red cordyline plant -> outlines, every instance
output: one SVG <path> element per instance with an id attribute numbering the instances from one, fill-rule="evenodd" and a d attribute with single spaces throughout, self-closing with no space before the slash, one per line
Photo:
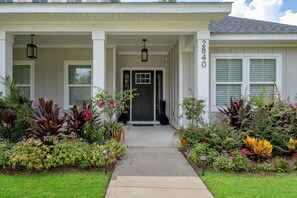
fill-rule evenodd
<path id="1" fill-rule="evenodd" d="M 66 113 L 64 116 L 60 117 L 59 112 L 60 108 L 56 105 L 53 106 L 53 102 L 52 100 L 48 101 L 42 97 L 38 99 L 38 103 L 33 103 L 32 108 L 33 112 L 34 113 L 29 115 L 30 119 L 31 126 L 27 131 L 28 135 L 36 137 L 42 140 L 44 140 L 45 135 L 46 136 L 56 136 L 62 134 L 67 134 L 67 132 L 63 127 L 63 125 L 66 120 Z"/>
<path id="2" fill-rule="evenodd" d="M 79 137 L 84 137 L 83 132 L 82 130 L 85 123 L 93 117 L 93 121 L 98 121 L 98 117 L 97 115 L 93 115 L 93 113 L 91 109 L 91 104 L 89 103 L 84 102 L 81 110 L 77 105 L 75 105 L 71 108 L 70 109 L 70 113 L 67 113 L 67 129 L 69 133 L 74 133 Z"/>

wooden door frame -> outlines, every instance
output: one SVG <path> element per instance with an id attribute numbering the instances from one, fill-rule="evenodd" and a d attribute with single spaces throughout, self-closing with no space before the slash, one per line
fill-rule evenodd
<path id="1" fill-rule="evenodd" d="M 165 67 L 122 67 L 121 70 L 121 85 L 120 90 L 123 91 L 123 77 L 124 71 L 130 71 L 130 86 L 132 89 L 132 71 L 153 71 L 154 73 L 154 120 L 152 121 L 133 121 L 132 118 L 132 111 L 133 109 L 132 102 L 130 99 L 130 121 L 127 123 L 130 124 L 140 124 L 138 123 L 145 124 L 159 124 L 159 121 L 156 120 L 156 79 L 156 71 L 162 71 L 163 75 L 163 94 L 163 99 L 166 98 L 166 75 L 165 71 L 166 71 Z"/>

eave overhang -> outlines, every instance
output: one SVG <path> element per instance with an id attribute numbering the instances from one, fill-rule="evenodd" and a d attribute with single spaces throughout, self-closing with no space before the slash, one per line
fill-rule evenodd
<path id="1" fill-rule="evenodd" d="M 204 21 L 210 22 L 222 20 L 229 15 L 231 11 L 232 3 L 209 3 L 198 2 L 194 3 L 4 3 L 0 4 L 0 22 L 11 21 L 19 22 L 38 21 L 57 21 L 61 22 L 66 21 L 82 21 L 80 22 L 101 21 L 109 22 L 116 21 L 154 21 L 158 22 L 175 21 L 187 22 Z"/>

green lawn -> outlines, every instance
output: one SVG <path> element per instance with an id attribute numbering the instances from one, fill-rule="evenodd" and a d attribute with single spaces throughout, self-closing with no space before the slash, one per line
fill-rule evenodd
<path id="1" fill-rule="evenodd" d="M 109 180 L 109 176 L 103 173 L 93 172 L 75 172 L 73 173 L 48 173 L 40 174 L 12 175 L 8 175 L 0 174 L 0 197 L 35 197 L 52 197 L 56 198 L 61 197 L 93 197 L 100 198 L 104 197 L 107 187 Z"/>
<path id="2" fill-rule="evenodd" d="M 278 198 L 282 197 L 287 198 L 297 198 L 297 173 L 285 174 L 272 174 L 268 175 L 258 174 L 247 174 L 229 173 L 221 172 L 207 171 L 205 176 L 201 177 L 216 198 L 258 198 L 256 197 Z"/>

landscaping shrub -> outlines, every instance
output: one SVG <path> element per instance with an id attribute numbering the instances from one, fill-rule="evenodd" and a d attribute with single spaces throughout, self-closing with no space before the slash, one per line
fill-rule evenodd
<path id="1" fill-rule="evenodd" d="M 291 152 L 297 152 L 297 139 L 290 138 L 289 142 L 287 146 Z"/>
<path id="2" fill-rule="evenodd" d="M 246 126 L 243 130 L 248 131 L 250 135 L 256 138 L 262 139 L 266 139 L 268 141 L 272 144 L 274 148 L 273 153 L 276 154 L 283 154 L 288 152 L 287 143 L 291 137 L 296 137 L 297 125 L 297 118 L 295 113 L 292 109 L 292 105 L 288 103 L 283 101 L 278 97 L 273 97 L 273 100 L 265 105 L 265 107 L 261 108 L 256 108 L 252 111 L 250 120 Z"/>
<path id="3" fill-rule="evenodd" d="M 290 164 L 284 159 L 279 157 L 276 157 L 273 162 L 274 166 L 276 172 L 290 172 L 291 170 Z"/>
<path id="4" fill-rule="evenodd" d="M 198 99 L 194 97 L 194 94 L 191 89 L 189 89 L 190 93 L 190 97 L 185 97 L 180 105 L 182 107 L 183 113 L 184 114 L 180 115 L 180 119 L 185 117 L 189 122 L 189 126 L 194 126 L 199 127 L 202 123 L 203 125 L 204 121 L 202 117 L 202 115 L 204 112 L 204 110 L 203 110 L 205 106 L 204 102 L 206 102 L 202 99 Z"/>
<path id="5" fill-rule="evenodd" d="M 187 157 L 190 162 L 191 163 L 196 166 L 200 167 L 201 166 L 200 153 L 203 151 L 208 151 L 208 145 L 206 144 L 196 144 L 192 149 L 191 151 L 190 149 L 190 152 Z"/>
<path id="6" fill-rule="evenodd" d="M 244 142 L 247 148 L 253 153 L 250 154 L 254 154 L 258 157 L 266 158 L 270 157 L 272 153 L 273 147 L 270 142 L 264 139 L 264 140 L 259 139 L 255 138 L 250 138 L 252 137 L 247 136 L 246 140 L 244 140 Z"/>
<path id="7" fill-rule="evenodd" d="M 219 171 L 219 170 L 232 171 L 247 171 L 249 167 L 249 161 L 246 155 L 245 154 L 241 154 L 237 151 L 229 151 L 229 153 L 225 150 L 223 150 L 220 155 L 216 158 L 213 164 L 213 166 L 214 170 Z"/>
<path id="8" fill-rule="evenodd" d="M 187 132 L 187 136 L 189 139 L 190 145 L 195 145 L 195 143 L 204 142 L 208 144 L 209 148 L 215 149 L 219 152 L 224 149 L 229 150 L 233 150 L 241 148 L 243 145 L 243 139 L 246 135 L 247 134 L 240 131 L 235 130 L 234 128 L 223 123 L 213 123 L 199 128 L 193 128 L 192 130 L 188 130 Z"/>
<path id="9" fill-rule="evenodd" d="M 5 77 L 7 78 L 2 78 L 4 85 L 9 89 L 10 93 L 6 96 L 0 95 L 0 138 L 3 138 L 9 141 L 14 143 L 21 139 L 25 134 L 26 129 L 30 127 L 28 115 L 31 113 L 30 102 L 23 96 L 23 92 L 22 88 L 18 86 L 16 82 L 15 82 L 9 77 Z"/>
<path id="10" fill-rule="evenodd" d="M 8 166 L 14 169 L 23 167 L 29 170 L 35 169 L 38 170 L 44 170 L 49 169 L 55 167 L 60 167 L 72 165 L 73 166 L 81 166 L 82 168 L 97 167 L 104 167 L 104 157 L 102 153 L 103 149 L 109 149 L 110 152 L 108 164 L 114 164 L 120 156 L 122 156 L 124 152 L 124 148 L 122 144 L 117 142 L 113 140 L 107 141 L 105 145 L 91 144 L 91 145 L 79 139 L 71 138 L 64 136 L 47 136 L 44 138 L 44 142 L 37 138 L 30 138 L 26 140 L 19 142 L 13 146 L 11 150 L 11 154 L 7 162 Z"/>
<path id="11" fill-rule="evenodd" d="M 11 144 L 7 141 L 2 139 L 0 139 L 0 168 L 5 168 L 10 155 Z"/>
<path id="12" fill-rule="evenodd" d="M 238 101 L 234 100 L 231 96 L 230 101 L 230 106 L 225 108 L 221 107 L 222 108 L 218 108 L 219 111 L 225 115 L 226 115 L 229 121 L 229 124 L 235 129 L 240 130 L 243 126 L 246 120 L 250 117 L 250 113 L 251 109 L 250 105 L 246 104 L 245 103 L 243 99 L 239 99 Z"/>
<path id="13" fill-rule="evenodd" d="M 51 100 L 47 100 L 42 97 L 38 98 L 38 103 L 33 103 L 32 107 L 33 113 L 29 115 L 30 119 L 31 127 L 26 131 L 28 131 L 28 135 L 32 137 L 36 137 L 42 140 L 43 140 L 45 136 L 54 136 L 64 134 L 66 134 L 66 130 L 63 127 L 64 122 L 65 124 L 66 119 L 66 115 L 60 117 L 59 113 L 60 109 L 61 108 L 57 105 L 53 105 L 53 101 Z"/>

